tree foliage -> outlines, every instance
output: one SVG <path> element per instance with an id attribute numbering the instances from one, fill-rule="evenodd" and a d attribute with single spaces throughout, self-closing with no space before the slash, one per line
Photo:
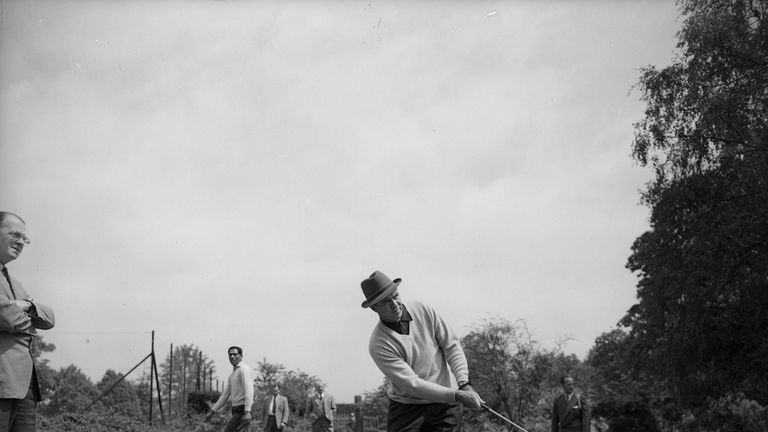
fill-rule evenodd
<path id="1" fill-rule="evenodd" d="M 300 370 L 289 370 L 282 376 L 282 394 L 288 398 L 291 410 L 298 416 L 303 416 L 306 406 L 305 402 L 309 397 L 311 391 L 318 385 L 325 387 L 325 385 L 321 379 Z"/>
<path id="2" fill-rule="evenodd" d="M 643 194 L 643 201 L 651 208 L 650 229 L 635 241 L 627 267 L 638 275 L 637 302 L 621 321 L 629 330 L 628 347 L 618 343 L 614 348 L 632 351 L 631 361 L 653 379 L 668 386 L 681 423 L 686 411 L 696 419 L 691 427 L 711 427 L 713 420 L 707 416 L 721 400 L 740 400 L 738 394 L 763 406 L 768 405 L 768 337 L 768 227 L 768 32 L 765 21 L 768 5 L 766 0 L 683 0 L 678 2 L 684 19 L 678 38 L 679 57 L 671 66 L 658 70 L 652 66 L 643 70 L 639 84 L 647 106 L 644 119 L 637 124 L 632 154 L 639 163 L 652 166 L 656 175 Z"/>
<path id="3" fill-rule="evenodd" d="M 659 430 L 656 417 L 670 418 L 668 410 L 669 393 L 664 386 L 649 378 L 647 373 L 641 368 L 634 351 L 634 342 L 628 332 L 619 328 L 604 333 L 597 338 L 594 345 L 589 351 L 586 362 L 592 370 L 592 374 L 588 381 L 594 403 L 593 418 L 600 420 L 604 419 L 612 431 L 655 432 Z"/>
<path id="4" fill-rule="evenodd" d="M 369 417 L 377 417 L 380 425 L 385 425 L 387 421 L 389 405 L 389 399 L 387 394 L 389 386 L 389 382 L 387 378 L 383 377 L 382 384 L 375 390 L 365 392 L 362 400 L 363 404 L 362 411 L 364 416 Z"/>
<path id="5" fill-rule="evenodd" d="M 272 386 L 281 382 L 285 372 L 285 366 L 279 363 L 274 363 L 268 362 L 266 358 L 257 363 L 256 369 L 259 373 L 259 375 L 255 377 L 256 389 L 263 392 L 269 392 Z"/>
<path id="6" fill-rule="evenodd" d="M 140 402 L 138 394 L 134 385 L 129 381 L 124 378 L 123 374 L 118 373 L 110 368 L 96 385 L 96 388 L 100 396 L 98 410 L 105 412 L 111 415 L 118 414 L 130 417 L 139 417 L 141 414 Z"/>
<path id="7" fill-rule="evenodd" d="M 55 375 L 55 379 L 53 388 L 50 399 L 43 408 L 45 412 L 53 414 L 68 412 L 79 412 L 86 408 L 97 396 L 97 391 L 94 385 L 88 377 L 77 367 L 73 365 L 70 365 L 65 368 L 61 368 Z"/>
<path id="8" fill-rule="evenodd" d="M 37 336 L 32 339 L 30 350 L 38 376 L 42 399 L 48 399 L 51 395 L 55 379 L 55 370 L 49 366 L 49 360 L 42 358 L 43 353 L 53 352 L 56 348 L 54 344 L 45 342 L 42 336 Z"/>
<path id="9" fill-rule="evenodd" d="M 182 345 L 174 348 L 172 353 L 168 354 L 163 362 L 159 367 L 161 388 L 165 408 L 170 393 L 171 404 L 165 409 L 170 409 L 172 414 L 187 414 L 187 397 L 192 392 L 210 390 L 215 384 L 211 381 L 215 371 L 214 362 L 195 345 Z M 173 369 L 171 371 L 171 356 Z"/>
<path id="10" fill-rule="evenodd" d="M 487 405 L 511 418 L 520 419 L 547 416 L 546 404 L 540 404 L 545 388 L 545 379 L 551 371 L 554 352 L 543 350 L 531 336 L 524 322 L 512 323 L 502 317 L 483 321 L 479 328 L 471 332 L 461 340 L 467 359 L 473 386 L 484 399 Z"/>
<path id="11" fill-rule="evenodd" d="M 261 407 L 262 400 L 270 395 L 272 386 L 275 384 L 281 385 L 281 394 L 288 399 L 290 411 L 296 416 L 302 416 L 305 408 L 305 402 L 308 398 L 311 390 L 318 385 L 325 385 L 318 377 L 309 374 L 300 370 L 287 370 L 284 365 L 277 363 L 273 363 L 264 359 L 257 364 L 256 369 L 260 374 L 254 379 L 256 383 L 255 400 L 258 407 Z"/>

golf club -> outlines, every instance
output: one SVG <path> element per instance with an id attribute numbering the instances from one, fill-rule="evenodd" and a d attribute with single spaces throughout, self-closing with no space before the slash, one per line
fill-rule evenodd
<path id="1" fill-rule="evenodd" d="M 481 404 L 481 407 L 486 409 L 501 419 L 522 431 L 523 432 L 528 432 L 527 430 L 515 423 L 505 417 L 501 414 L 495 411 L 489 407 L 485 404 Z"/>

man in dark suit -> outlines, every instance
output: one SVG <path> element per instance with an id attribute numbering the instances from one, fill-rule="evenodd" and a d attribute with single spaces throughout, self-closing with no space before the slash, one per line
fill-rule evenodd
<path id="1" fill-rule="evenodd" d="M 590 414 L 586 400 L 574 391 L 574 381 L 573 377 L 567 375 L 562 377 L 560 381 L 564 392 L 555 399 L 552 410 L 551 428 L 551 432 L 590 432 L 591 428 Z"/>
<path id="2" fill-rule="evenodd" d="M 19 281 L 8 274 L 7 264 L 18 258 L 24 248 L 30 241 L 26 234 L 26 223 L 17 215 L 7 212 L 0 212 L 0 277 L 0 432 L 35 432 L 37 403 L 42 399 L 30 346 L 39 329 L 45 330 L 54 327 L 54 315 L 52 309 L 33 300 Z"/>
<path id="3" fill-rule="evenodd" d="M 328 432 L 333 431 L 333 421 L 336 410 L 336 404 L 333 396 L 325 392 L 322 385 L 317 385 L 315 395 L 309 399 L 307 406 L 307 411 L 312 422 L 312 432 Z"/>
<path id="4" fill-rule="evenodd" d="M 289 413 L 288 399 L 279 393 L 280 389 L 279 385 L 275 384 L 272 389 L 272 395 L 265 398 L 263 406 L 263 414 L 262 418 L 264 423 L 264 432 L 273 432 L 282 431 L 288 421 Z"/>

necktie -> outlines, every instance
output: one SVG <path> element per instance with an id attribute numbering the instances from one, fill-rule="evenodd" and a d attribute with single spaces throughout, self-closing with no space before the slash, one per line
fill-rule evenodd
<path id="1" fill-rule="evenodd" d="M 10 288 L 13 299 L 16 299 L 16 297 L 7 269 L 7 267 L 3 266 L 2 271 L 3 275 L 7 281 Z"/>
<path id="2" fill-rule="evenodd" d="M 271 411 L 271 412 L 273 415 L 276 414 L 276 396 L 273 396 Z"/>

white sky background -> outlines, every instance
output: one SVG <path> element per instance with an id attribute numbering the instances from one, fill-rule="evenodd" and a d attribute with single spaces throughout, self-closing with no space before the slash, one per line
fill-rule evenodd
<path id="1" fill-rule="evenodd" d="M 75 364 L 97 381 L 108 368 L 125 373 L 148 353 L 153 328 L 160 362 L 171 344 L 195 344 L 217 362 L 219 379 L 228 375 L 227 346 L 240 344 L 250 366 L 262 358 L 321 377 L 342 403 L 379 386 L 382 376 L 368 356 L 366 343 L 377 316 L 361 307 L 360 281 L 376 269 L 402 279 L 401 296 L 433 304 L 462 337 L 486 318 L 526 319 L 531 332 L 547 349 L 569 336 L 565 351 L 583 358 L 598 335 L 611 329 L 633 302 L 636 278 L 624 268 L 633 240 L 647 229 L 648 210 L 639 205 L 639 191 L 652 174 L 630 160 L 633 124 L 641 119 L 644 106 L 633 88 L 644 65 L 668 65 L 673 57 L 678 14 L 672 1 L 618 2 L 401 1 L 397 2 L 93 1 L 3 1 L 0 25 L 0 208 L 20 213 L 34 242 L 9 267 L 38 301 L 56 309 L 57 326 L 42 335 L 57 348 L 48 357 L 55 368 Z"/>

